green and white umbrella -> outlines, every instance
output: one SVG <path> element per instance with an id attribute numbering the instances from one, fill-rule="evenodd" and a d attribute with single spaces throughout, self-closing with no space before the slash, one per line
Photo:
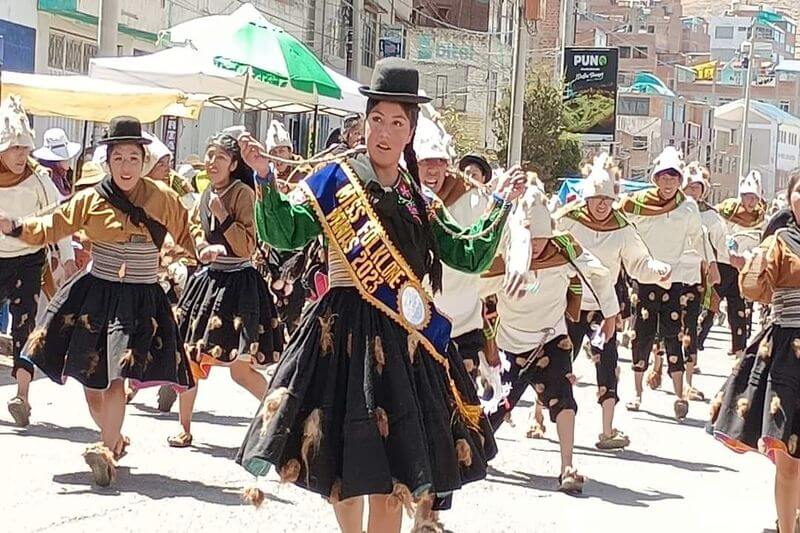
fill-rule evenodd
<path id="1" fill-rule="evenodd" d="M 245 4 L 229 15 L 217 15 L 195 19 L 175 26 L 162 34 L 162 41 L 175 45 L 187 46 L 212 59 L 214 66 L 241 75 L 247 74 L 252 79 L 281 88 L 288 87 L 301 92 L 338 100 L 342 98 L 343 91 L 330 72 L 304 44 L 281 28 L 271 23 L 251 4 Z"/>

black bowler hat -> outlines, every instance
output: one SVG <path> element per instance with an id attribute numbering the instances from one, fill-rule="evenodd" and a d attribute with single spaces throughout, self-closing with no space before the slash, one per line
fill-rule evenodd
<path id="1" fill-rule="evenodd" d="M 107 135 L 97 143 L 108 145 L 112 144 L 129 143 L 144 145 L 150 144 L 151 140 L 142 135 L 142 129 L 140 121 L 134 117 L 126 116 L 119 116 L 111 119 Z"/>
<path id="2" fill-rule="evenodd" d="M 478 154 L 469 154 L 460 159 L 458 167 L 463 172 L 468 165 L 473 164 L 479 167 L 488 181 L 492 176 L 492 169 L 488 161 L 482 156 Z"/>
<path id="3" fill-rule="evenodd" d="M 392 57 L 383 59 L 377 62 L 374 68 L 370 86 L 363 86 L 359 88 L 360 93 L 374 100 L 418 104 L 430 102 L 431 98 L 419 95 L 419 73 L 413 63 L 404 59 Z"/>

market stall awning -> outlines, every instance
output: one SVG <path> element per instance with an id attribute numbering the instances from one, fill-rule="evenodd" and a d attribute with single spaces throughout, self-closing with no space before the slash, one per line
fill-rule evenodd
<path id="1" fill-rule="evenodd" d="M 97 79 L 85 76 L 60 76 L 4 71 L 2 79 L 3 94 L 16 94 L 20 96 L 27 111 L 34 115 L 58 117 L 99 122 L 107 122 L 115 116 L 122 115 L 134 116 L 143 122 L 152 122 L 164 115 L 172 115 L 194 119 L 198 117 L 203 105 L 202 99 L 189 97 L 183 92 L 172 89 L 164 89 Z"/>
<path id="2" fill-rule="evenodd" d="M 206 95 L 209 102 L 224 108 L 236 111 L 240 109 L 246 73 L 221 68 L 215 65 L 212 57 L 190 47 L 176 47 L 146 55 L 133 57 L 97 58 L 90 60 L 90 73 L 91 77 L 176 90 Z M 358 83 L 325 67 L 327 71 L 342 89 L 342 97 L 338 99 L 302 92 L 290 87 L 282 87 L 252 79 L 248 83 L 245 101 L 245 110 L 268 110 L 287 113 L 308 112 L 318 105 L 321 111 L 339 115 L 364 111 L 366 99 L 358 93 Z"/>

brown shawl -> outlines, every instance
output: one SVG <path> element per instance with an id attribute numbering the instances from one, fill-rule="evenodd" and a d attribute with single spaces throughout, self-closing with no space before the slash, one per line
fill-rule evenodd
<path id="1" fill-rule="evenodd" d="M 450 207 L 457 201 L 467 192 L 475 188 L 481 188 L 484 186 L 464 175 L 452 170 L 448 170 L 446 174 L 441 188 L 436 196 L 443 202 L 446 207 Z"/>
<path id="2" fill-rule="evenodd" d="M 722 202 L 717 208 L 721 216 L 730 222 L 745 228 L 752 228 L 760 226 L 765 221 L 766 205 L 763 201 L 760 201 L 752 212 L 747 212 L 742 205 L 740 198 L 731 198 Z"/>
<path id="3" fill-rule="evenodd" d="M 623 228 L 630 223 L 619 209 L 613 208 L 610 215 L 603 221 L 596 220 L 591 214 L 585 201 L 581 201 L 576 204 L 567 205 L 562 210 L 555 218 L 564 217 L 574 220 L 592 230 L 603 232 L 614 231 Z"/>
<path id="4" fill-rule="evenodd" d="M 620 205 L 620 210 L 626 214 L 631 214 L 635 216 L 657 216 L 666 214 L 674 210 L 685 201 L 684 192 L 678 191 L 674 197 L 668 200 L 661 198 L 656 189 L 648 189 L 637 192 L 625 198 Z"/>
<path id="5" fill-rule="evenodd" d="M 33 166 L 30 161 L 26 166 L 22 174 L 13 174 L 0 160 L 0 188 L 6 188 L 15 186 L 19 184 L 29 177 L 33 172 Z"/>

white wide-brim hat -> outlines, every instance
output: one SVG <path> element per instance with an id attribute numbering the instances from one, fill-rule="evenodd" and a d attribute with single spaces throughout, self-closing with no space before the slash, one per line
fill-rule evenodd
<path id="1" fill-rule="evenodd" d="M 32 153 L 33 157 L 40 160 L 51 161 L 64 161 L 72 159 L 79 154 L 82 148 L 81 143 L 70 141 L 64 130 L 59 128 L 53 128 L 48 130 L 44 134 L 43 145 Z"/>
<path id="2" fill-rule="evenodd" d="M 606 197 L 616 201 L 617 198 L 616 184 L 614 178 L 609 171 L 612 165 L 612 161 L 608 153 L 603 152 L 594 158 L 592 166 L 584 180 L 581 193 L 584 199 L 594 197 Z"/>
<path id="3" fill-rule="evenodd" d="M 651 176 L 651 180 L 654 180 L 656 176 L 669 170 L 675 170 L 683 179 L 684 167 L 684 163 L 680 152 L 673 146 L 667 146 L 659 156 L 655 159 Z"/>
<path id="4" fill-rule="evenodd" d="M 414 139 L 414 150 L 418 161 L 437 159 L 445 160 L 451 163 L 451 154 L 449 147 L 452 139 L 446 132 L 430 119 L 420 115 L 418 121 Z"/>

